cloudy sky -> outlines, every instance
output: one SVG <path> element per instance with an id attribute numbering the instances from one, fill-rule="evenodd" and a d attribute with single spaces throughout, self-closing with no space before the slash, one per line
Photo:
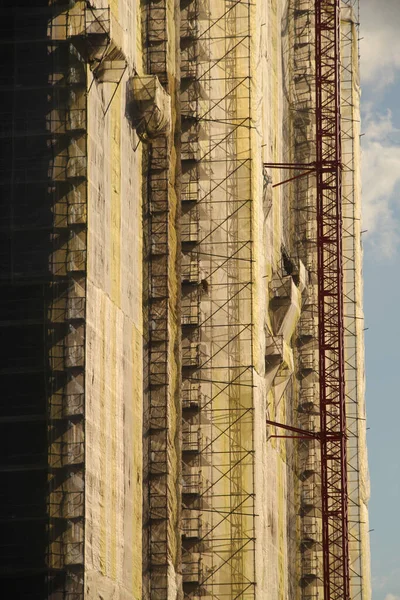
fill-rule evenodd
<path id="1" fill-rule="evenodd" d="M 361 48 L 363 135 L 362 139 L 363 157 L 363 196 L 364 206 L 363 219 L 365 260 L 364 265 L 367 367 L 367 394 L 369 455 L 372 491 L 370 509 L 373 591 L 373 600 L 400 600 L 400 433 L 399 354 L 400 324 L 399 314 L 400 298 L 400 38 L 400 0 L 360 0 L 361 18 Z"/>

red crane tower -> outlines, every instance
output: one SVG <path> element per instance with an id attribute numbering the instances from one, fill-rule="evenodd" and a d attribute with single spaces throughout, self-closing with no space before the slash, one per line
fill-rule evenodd
<path id="1" fill-rule="evenodd" d="M 316 164 L 318 283 L 318 314 L 320 418 L 322 516 L 323 572 L 324 600 L 350 600 L 349 546 L 348 539 L 348 502 L 346 440 L 346 419 L 344 365 L 343 278 L 342 255 L 342 180 L 340 92 L 340 0 L 315 0 L 315 61 L 316 105 Z"/>

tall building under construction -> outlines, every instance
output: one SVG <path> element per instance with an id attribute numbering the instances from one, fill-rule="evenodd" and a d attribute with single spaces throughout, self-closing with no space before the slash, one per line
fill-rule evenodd
<path id="1" fill-rule="evenodd" d="M 0 200 L 0 325 L 1 329 L 0 496 L 0 597 L 9 600 L 371 600 L 367 509 L 369 490 L 365 430 L 359 118 L 358 0 L 0 0 Z"/>

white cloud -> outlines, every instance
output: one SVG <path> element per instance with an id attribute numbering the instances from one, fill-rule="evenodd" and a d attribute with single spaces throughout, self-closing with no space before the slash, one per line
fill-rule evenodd
<path id="1" fill-rule="evenodd" d="M 395 81 L 396 73 L 400 68 L 400 40 L 398 34 L 393 31 L 382 28 L 370 31 L 367 30 L 363 31 L 364 39 L 360 42 L 361 52 L 361 76 L 365 84 L 376 84 L 380 90 Z"/>
<path id="2" fill-rule="evenodd" d="M 398 25 L 400 21 L 400 2 L 396 0 L 364 0 L 361 4 L 361 74 L 364 84 L 370 84 L 380 89 L 394 82 L 397 73 L 400 69 L 400 38 L 398 34 Z"/>
<path id="3" fill-rule="evenodd" d="M 377 28 L 370 30 L 364 28 L 363 33 L 364 39 L 360 41 L 361 55 L 361 73 L 362 79 L 365 84 L 374 84 L 381 89 L 393 83 L 397 72 L 400 68 L 400 39 L 397 32 L 393 31 L 390 27 L 385 27 L 378 23 Z"/>
<path id="4" fill-rule="evenodd" d="M 362 168 L 363 194 L 363 228 L 368 230 L 367 243 L 375 247 L 381 257 L 387 257 L 395 254 L 400 243 L 400 224 L 395 218 L 395 212 L 400 206 L 400 200 L 396 195 L 397 187 L 400 183 L 400 131 L 393 126 L 392 116 L 389 111 L 385 114 L 374 114 L 369 111 L 364 119 L 365 137 L 363 143 Z"/>
<path id="5" fill-rule="evenodd" d="M 400 130 L 395 127 L 393 123 L 391 110 L 387 110 L 386 113 L 376 113 L 371 105 L 366 105 L 363 107 L 364 111 L 364 131 L 370 141 L 388 141 L 400 140 Z"/>
<path id="6" fill-rule="evenodd" d="M 394 595 L 390 593 L 386 595 L 385 600 L 400 600 L 400 596 Z"/>

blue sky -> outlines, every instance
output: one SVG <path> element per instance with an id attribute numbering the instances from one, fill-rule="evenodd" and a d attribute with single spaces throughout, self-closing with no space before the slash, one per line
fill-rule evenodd
<path id="1" fill-rule="evenodd" d="M 400 395 L 398 391 L 400 378 L 399 350 L 400 330 L 400 91 L 400 0 L 361 0 L 361 57 L 363 134 L 362 140 L 363 158 L 363 229 L 369 230 L 364 234 L 364 295 L 366 338 L 367 405 L 368 415 L 368 443 L 371 480 L 370 520 L 371 536 L 373 600 L 400 600 Z"/>

